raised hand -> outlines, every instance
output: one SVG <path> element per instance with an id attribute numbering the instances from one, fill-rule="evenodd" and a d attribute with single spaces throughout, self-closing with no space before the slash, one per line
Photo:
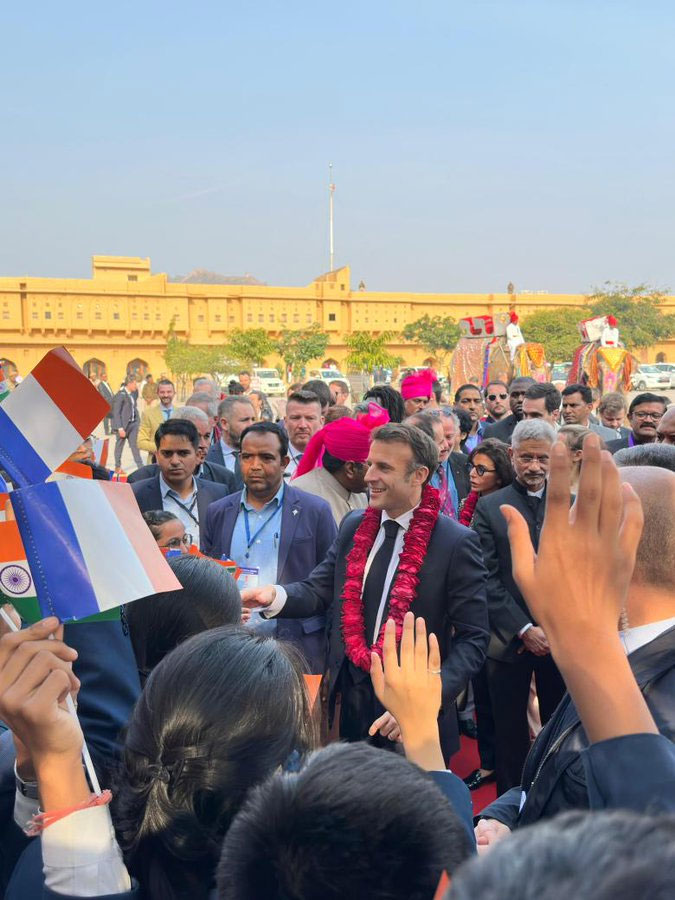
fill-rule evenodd
<path id="1" fill-rule="evenodd" d="M 65 695 L 79 691 L 79 682 L 72 672 L 72 663 L 77 657 L 77 652 L 59 640 L 49 640 L 49 636 L 58 632 L 61 627 L 57 618 L 50 617 L 22 631 L 6 634 L 0 640 L 0 716 L 28 750 L 36 767 L 44 757 L 54 755 L 70 755 L 79 760 L 83 739 L 79 723 L 65 708 Z"/>
<path id="2" fill-rule="evenodd" d="M 392 619 L 386 623 L 382 661 L 376 653 L 371 654 L 371 678 L 377 698 L 398 724 L 406 753 L 409 759 L 427 770 L 445 769 L 440 745 L 437 720 L 441 704 L 441 664 L 439 644 L 433 633 L 427 642 L 425 619 L 418 618 L 416 622 L 413 613 L 408 612 L 404 619 L 400 648 L 400 664 L 397 653 L 395 624 Z"/>
<path id="3" fill-rule="evenodd" d="M 552 653 L 581 716 L 582 722 L 591 743 L 636 733 L 657 733 L 657 728 L 634 677 L 618 634 L 619 617 L 625 604 L 643 524 L 642 503 L 629 485 L 621 485 L 619 473 L 609 453 L 600 450 L 599 438 L 593 434 L 586 437 L 577 498 L 572 510 L 568 510 L 570 464 L 567 449 L 559 442 L 552 449 L 546 512 L 538 552 L 534 553 L 526 523 L 514 507 L 501 507 L 508 523 L 514 577 L 531 611 L 544 629 Z"/>
<path id="4" fill-rule="evenodd" d="M 527 525 L 518 511 L 510 506 L 501 507 L 508 524 L 514 577 L 531 611 L 543 629 L 552 649 L 560 649 L 560 641 L 578 640 L 581 632 L 590 637 L 615 633 L 632 573 L 642 527 L 642 513 L 639 498 L 628 485 L 621 485 L 618 471 L 609 453 L 600 450 L 599 438 L 593 434 L 586 438 L 576 503 L 569 510 L 570 460 L 566 447 L 559 441 L 552 449 L 546 512 L 537 555 L 533 549 Z"/>

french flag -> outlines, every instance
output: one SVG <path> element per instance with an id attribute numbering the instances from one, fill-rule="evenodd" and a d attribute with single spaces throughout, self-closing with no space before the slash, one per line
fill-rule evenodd
<path id="1" fill-rule="evenodd" d="M 5 399 L 0 406 L 0 466 L 6 470 L 16 485 L 21 487 L 42 482 L 65 461 L 109 411 L 109 405 L 85 376 L 67 351 L 61 347 L 48 352 L 40 362 Z"/>
<path id="2" fill-rule="evenodd" d="M 74 478 L 31 486 L 12 492 L 12 503 L 43 616 L 54 615 L 64 622 L 85 618 L 152 594 L 181 589 L 180 584 L 162 555 L 138 508 L 130 485 Z"/>

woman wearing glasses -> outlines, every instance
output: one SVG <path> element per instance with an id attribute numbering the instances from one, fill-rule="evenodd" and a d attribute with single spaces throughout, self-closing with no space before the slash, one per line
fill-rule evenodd
<path id="1" fill-rule="evenodd" d="M 169 551 L 179 551 L 183 554 L 188 554 L 193 541 L 191 534 L 186 532 L 182 523 L 173 512 L 162 510 L 151 510 L 143 513 L 143 517 L 160 549 L 165 555 Z"/>
<path id="2" fill-rule="evenodd" d="M 460 506 L 459 522 L 471 528 L 478 499 L 510 484 L 514 478 L 508 451 L 508 446 L 495 438 L 487 438 L 473 450 L 469 456 L 469 472 L 471 491 Z M 469 774 L 464 780 L 471 791 L 475 790 L 495 779 L 495 761 L 494 724 L 485 667 L 472 679 L 473 694 L 476 713 L 478 747 L 480 762 L 480 767 Z"/>

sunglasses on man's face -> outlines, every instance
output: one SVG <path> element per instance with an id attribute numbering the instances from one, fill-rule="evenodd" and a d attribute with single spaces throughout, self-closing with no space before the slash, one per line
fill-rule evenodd
<path id="1" fill-rule="evenodd" d="M 508 395 L 509 394 L 503 393 L 499 393 L 501 394 L 490 394 L 486 397 L 490 401 L 494 401 L 497 399 L 503 400 L 507 399 Z"/>

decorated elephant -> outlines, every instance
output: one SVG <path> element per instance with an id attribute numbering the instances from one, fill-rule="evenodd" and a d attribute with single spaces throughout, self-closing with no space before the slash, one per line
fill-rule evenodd
<path id="1" fill-rule="evenodd" d="M 592 388 L 599 388 L 602 393 L 630 391 L 631 378 L 639 363 L 636 357 L 626 350 L 620 341 L 617 320 L 611 316 L 600 316 L 581 321 L 578 326 L 582 342 L 574 353 L 573 362 L 567 377 L 567 384 L 578 383 L 585 384 Z"/>
<path id="2" fill-rule="evenodd" d="M 453 355 L 451 366 L 451 376 L 453 388 L 466 383 L 474 383 L 484 388 L 491 381 L 500 380 L 509 383 L 515 376 L 528 375 L 541 382 L 548 380 L 548 367 L 542 345 L 525 341 L 518 325 L 518 317 L 513 313 L 499 313 L 494 316 L 480 316 L 461 319 L 459 323 L 461 336 Z"/>

